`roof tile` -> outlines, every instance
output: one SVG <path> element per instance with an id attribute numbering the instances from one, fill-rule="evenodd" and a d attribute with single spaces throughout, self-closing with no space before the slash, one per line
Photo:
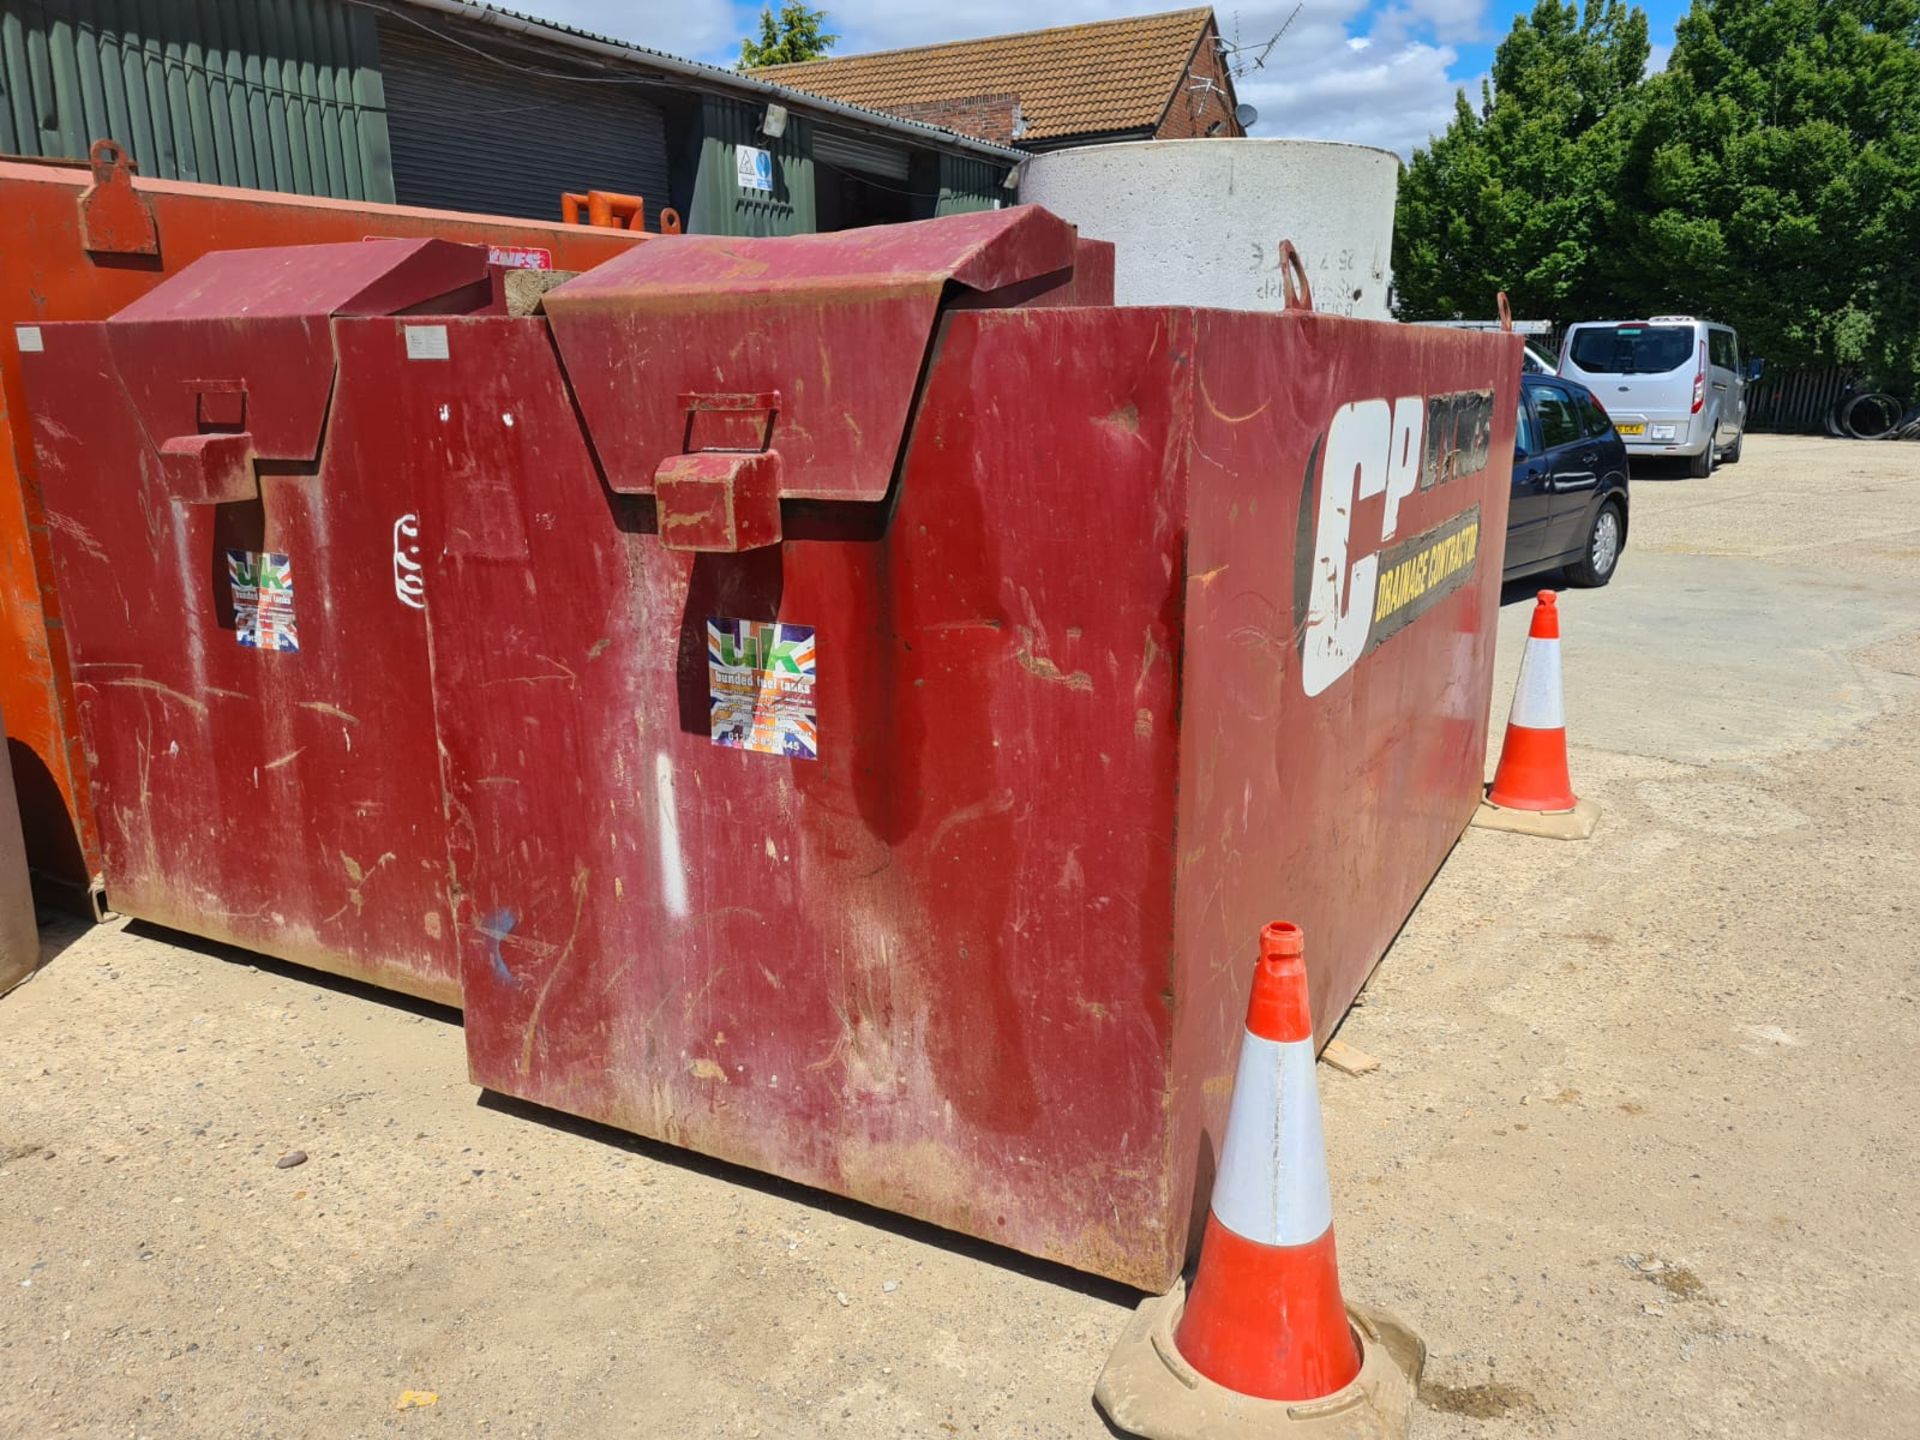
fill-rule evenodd
<path id="1" fill-rule="evenodd" d="M 1026 128 L 1020 139 L 1034 141 L 1156 127 L 1213 12 L 1205 7 L 1156 15 L 1075 25 L 1033 32 L 754 69 L 751 75 L 827 98 L 886 111 L 918 110 L 932 103 L 1017 96 Z"/>

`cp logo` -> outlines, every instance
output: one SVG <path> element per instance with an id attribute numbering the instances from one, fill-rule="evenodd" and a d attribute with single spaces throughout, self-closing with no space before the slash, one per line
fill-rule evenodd
<path id="1" fill-rule="evenodd" d="M 1302 683 L 1308 697 L 1320 694 L 1350 670 L 1366 648 L 1372 627 L 1379 562 L 1378 547 L 1395 537 L 1401 503 L 1419 485 L 1427 400 L 1420 396 L 1404 396 L 1390 403 L 1383 398 L 1351 402 L 1337 410 L 1322 443 L 1318 506 L 1309 553 L 1302 533 L 1300 555 L 1312 554 L 1305 599 L 1306 620 L 1302 646 Z M 1385 493 L 1378 537 L 1352 535 L 1352 518 L 1358 500 Z"/>

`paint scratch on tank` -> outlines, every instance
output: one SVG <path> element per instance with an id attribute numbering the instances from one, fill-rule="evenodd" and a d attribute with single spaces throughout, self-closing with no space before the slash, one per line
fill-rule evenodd
<path id="1" fill-rule="evenodd" d="M 1072 689 L 1092 693 L 1093 683 L 1090 674 L 1085 671 L 1064 672 L 1052 659 L 1043 655 L 1036 655 L 1024 645 L 1016 653 L 1015 658 L 1022 667 L 1037 678 L 1054 683 L 1064 684 Z"/>
<path id="2" fill-rule="evenodd" d="M 1236 415 L 1223 412 L 1214 401 L 1208 390 L 1204 374 L 1199 374 L 1197 378 L 1200 395 L 1210 413 L 1222 422 L 1232 425 L 1237 425 L 1256 418 L 1267 410 L 1272 402 L 1270 398 L 1251 411 Z"/>
<path id="3" fill-rule="evenodd" d="M 1085 882 L 1084 870 L 1079 861 L 1076 847 L 1069 846 L 1055 887 L 1063 892 L 1077 892 L 1084 888 Z"/>
<path id="4" fill-rule="evenodd" d="M 929 857 L 937 854 L 950 832 L 961 825 L 1008 812 L 1013 808 L 1015 797 L 1011 788 L 956 811 L 944 818 L 935 829 L 928 845 Z"/>
<path id="5" fill-rule="evenodd" d="M 359 722 L 358 717 L 328 702 L 315 701 L 298 702 L 301 707 L 357 725 Z"/>
<path id="6" fill-rule="evenodd" d="M 261 769 L 269 771 L 275 770 L 290 763 L 304 752 L 304 747 L 299 747 L 267 763 Z"/>
<path id="7" fill-rule="evenodd" d="M 569 667 L 551 657 L 542 654 L 535 657 L 555 668 L 547 673 L 499 678 L 482 682 L 482 688 L 506 684 L 536 684 L 554 681 L 563 681 L 570 686 L 577 686 L 578 680 L 577 674 Z"/>
<path id="8" fill-rule="evenodd" d="M 47 516 L 47 523 L 50 528 L 59 532 L 79 545 L 92 560 L 105 563 L 109 557 L 96 538 L 79 520 L 71 516 L 49 512 Z"/>
<path id="9" fill-rule="evenodd" d="M 200 700 L 156 681 L 145 678 L 122 678 L 107 681 L 108 686 L 131 688 L 152 691 L 186 706 L 202 716 L 208 714 L 206 704 Z"/>
<path id="10" fill-rule="evenodd" d="M 519 1062 L 519 1072 L 523 1077 L 527 1073 L 543 1009 L 558 978 L 572 956 L 579 931 L 591 872 L 585 865 L 576 870 L 573 882 L 574 914 L 567 940 L 548 969 L 531 1009 L 524 1032 Z"/>
<path id="11" fill-rule="evenodd" d="M 1152 625 L 1144 627 L 1142 662 L 1139 676 L 1136 682 L 1136 693 L 1145 685 L 1154 664 L 1164 654 L 1155 638 Z"/>

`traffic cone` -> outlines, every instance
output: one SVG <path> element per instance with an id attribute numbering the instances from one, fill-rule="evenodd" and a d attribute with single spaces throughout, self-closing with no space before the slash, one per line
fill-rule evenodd
<path id="1" fill-rule="evenodd" d="M 1569 772 L 1557 598 L 1551 590 L 1539 591 L 1501 753 L 1493 781 L 1474 823 L 1487 827 L 1559 838 L 1587 838 L 1597 820 L 1598 808 L 1574 796 Z"/>
<path id="2" fill-rule="evenodd" d="M 1233 1094 L 1196 1275 L 1174 1338 L 1181 1354 L 1203 1375 L 1239 1393 L 1277 1400 L 1315 1399 L 1347 1385 L 1359 1370 L 1359 1352 L 1346 1319 L 1339 1286 L 1301 930 L 1278 922 L 1263 929 Z"/>
<path id="3" fill-rule="evenodd" d="M 1340 1292 L 1301 929 L 1280 922 L 1263 928 L 1231 1103 L 1197 1269 L 1190 1289 L 1150 1299 L 1140 1307 L 1100 1377 L 1095 1399 L 1120 1429 L 1154 1440 L 1281 1434 L 1344 1440 L 1386 1440 L 1406 1434 L 1425 1347 L 1405 1327 L 1380 1312 L 1346 1307 Z"/>

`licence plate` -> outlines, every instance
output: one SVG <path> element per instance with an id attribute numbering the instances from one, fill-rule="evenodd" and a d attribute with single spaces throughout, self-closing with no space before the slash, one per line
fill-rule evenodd
<path id="1" fill-rule="evenodd" d="M 1641 436 L 1645 430 L 1644 424 L 1620 424 L 1615 427 L 1621 436 Z"/>

